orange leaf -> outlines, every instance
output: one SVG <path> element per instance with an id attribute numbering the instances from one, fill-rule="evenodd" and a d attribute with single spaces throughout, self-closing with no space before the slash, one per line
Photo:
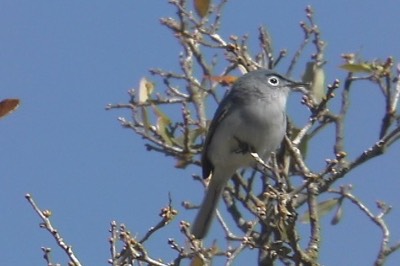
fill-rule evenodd
<path id="1" fill-rule="evenodd" d="M 0 102 L 0 118 L 5 116 L 9 114 L 15 110 L 16 109 L 17 109 L 20 103 L 20 100 L 18 99 L 5 99 Z"/>
<path id="2" fill-rule="evenodd" d="M 194 0 L 194 6 L 196 11 L 198 15 L 202 18 L 206 16 L 209 9 L 211 0 Z"/>
<path id="3" fill-rule="evenodd" d="M 237 77 L 228 75 L 224 76 L 207 76 L 205 77 L 215 82 L 217 82 L 224 86 L 229 86 L 233 84 L 237 79 Z"/>

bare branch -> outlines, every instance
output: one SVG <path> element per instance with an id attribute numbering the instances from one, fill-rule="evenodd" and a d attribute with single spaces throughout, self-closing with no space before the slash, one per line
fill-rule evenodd
<path id="1" fill-rule="evenodd" d="M 394 251 L 400 249 L 400 242 L 392 246 L 389 246 L 390 238 L 390 233 L 389 229 L 384 220 L 384 215 L 390 211 L 391 207 L 381 202 L 377 203 L 382 212 L 377 215 L 375 215 L 362 203 L 360 199 L 357 198 L 348 191 L 348 189 L 341 189 L 340 191 L 330 190 L 330 192 L 339 194 L 344 197 L 350 200 L 354 204 L 373 222 L 381 229 L 382 233 L 382 239 L 380 248 L 376 259 L 374 263 L 375 266 L 379 266 L 383 265 L 386 260 L 388 255 L 389 255 Z"/>
<path id="2" fill-rule="evenodd" d="M 59 247 L 63 250 L 71 261 L 72 265 L 75 266 L 80 266 L 81 264 L 80 262 L 72 250 L 72 246 L 69 245 L 65 242 L 63 237 L 59 234 L 58 230 L 54 228 L 49 218 L 51 215 L 51 211 L 47 210 L 42 210 L 38 207 L 33 198 L 30 194 L 26 194 L 25 197 L 28 201 L 34 210 L 38 215 L 41 219 L 43 223 L 40 226 L 48 231 L 53 237 L 57 243 Z M 49 250 L 46 250 L 45 252 L 47 259 L 48 257 Z"/>

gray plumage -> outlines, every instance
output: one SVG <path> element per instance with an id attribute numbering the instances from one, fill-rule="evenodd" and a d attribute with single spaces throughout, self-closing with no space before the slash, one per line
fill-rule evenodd
<path id="1" fill-rule="evenodd" d="M 250 72 L 242 76 L 235 82 L 230 91 L 221 102 L 210 125 L 203 149 L 202 159 L 203 178 L 208 178 L 212 174 L 205 197 L 191 229 L 193 235 L 198 239 L 204 238 L 210 227 L 221 194 L 227 182 L 235 172 L 240 168 L 255 166 L 255 160 L 249 153 L 256 152 L 265 162 L 270 154 L 278 148 L 286 132 L 286 102 L 290 88 L 304 86 L 304 84 L 294 82 L 285 77 L 270 70 L 263 69 Z"/>

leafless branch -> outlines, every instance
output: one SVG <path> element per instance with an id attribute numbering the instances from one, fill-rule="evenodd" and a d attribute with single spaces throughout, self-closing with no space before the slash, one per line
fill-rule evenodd
<path id="1" fill-rule="evenodd" d="M 389 255 L 396 250 L 400 249 L 400 241 L 392 246 L 389 245 L 390 239 L 390 231 L 385 221 L 384 220 L 384 216 L 390 212 L 391 207 L 381 202 L 377 202 L 378 207 L 381 211 L 379 214 L 375 215 L 369 210 L 369 208 L 364 205 L 361 200 L 357 198 L 346 189 L 341 189 L 340 191 L 330 190 L 330 192 L 339 194 L 344 197 L 348 199 L 355 205 L 374 223 L 381 229 L 382 233 L 382 239 L 380 248 L 376 259 L 374 263 L 375 266 L 379 266 L 383 265 Z"/>
<path id="2" fill-rule="evenodd" d="M 33 198 L 30 194 L 26 194 L 25 197 L 34 210 L 42 220 L 40 227 L 46 229 L 53 237 L 58 245 L 66 254 L 71 261 L 72 265 L 75 266 L 80 266 L 81 264 L 80 262 L 74 253 L 72 249 L 72 246 L 69 245 L 65 242 L 63 237 L 59 234 L 58 230 L 54 228 L 49 218 L 51 215 L 51 211 L 49 210 L 41 210 L 36 203 Z M 45 259 L 49 262 L 48 259 L 48 255 L 50 251 L 49 249 L 44 248 L 45 255 Z"/>

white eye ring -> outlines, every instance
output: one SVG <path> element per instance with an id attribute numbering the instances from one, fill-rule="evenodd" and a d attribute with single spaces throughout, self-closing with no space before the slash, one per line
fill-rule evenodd
<path id="1" fill-rule="evenodd" d="M 272 86 L 278 86 L 279 84 L 279 78 L 275 76 L 272 76 L 268 78 L 268 83 Z"/>

